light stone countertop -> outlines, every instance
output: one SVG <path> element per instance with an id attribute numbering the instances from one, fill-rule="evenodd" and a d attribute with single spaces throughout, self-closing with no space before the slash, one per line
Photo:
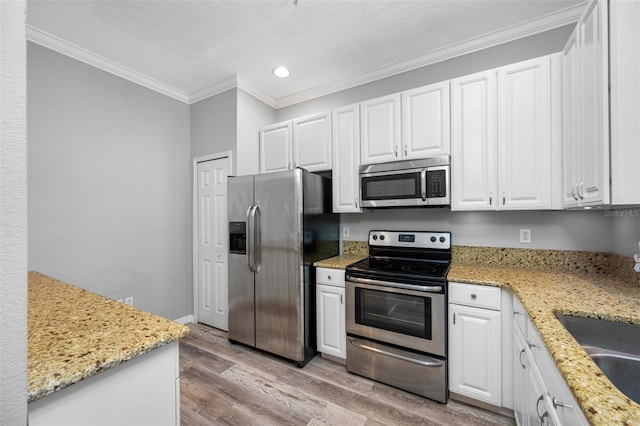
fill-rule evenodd
<path id="1" fill-rule="evenodd" d="M 606 253 L 548 250 L 453 246 L 453 260 L 448 276 L 448 281 L 493 286 L 510 289 L 517 295 L 540 334 L 560 371 L 567 382 L 586 417 L 594 425 L 640 425 L 640 405 L 629 399 L 616 388 L 558 320 L 555 316 L 556 312 L 566 314 L 640 324 L 640 274 L 632 273 L 633 259 Z M 343 255 L 317 262 L 316 266 L 343 269 L 348 265 L 367 255 L 363 253 Z"/>
<path id="2" fill-rule="evenodd" d="M 28 303 L 28 374 L 29 402 L 33 401 L 157 348 L 182 338 L 190 332 L 188 327 L 88 291 L 32 270 L 29 274 Z"/>

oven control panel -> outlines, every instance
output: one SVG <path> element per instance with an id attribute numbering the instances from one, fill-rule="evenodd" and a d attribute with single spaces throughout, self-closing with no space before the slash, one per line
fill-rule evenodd
<path id="1" fill-rule="evenodd" d="M 408 231 L 370 231 L 368 245 L 379 246 L 396 247 L 432 248 L 433 249 L 451 249 L 451 232 Z"/>

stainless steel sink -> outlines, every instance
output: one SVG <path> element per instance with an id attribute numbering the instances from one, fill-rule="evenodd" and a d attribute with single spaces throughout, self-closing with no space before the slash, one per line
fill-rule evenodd
<path id="1" fill-rule="evenodd" d="M 556 314 L 557 318 L 581 345 L 603 372 L 616 387 L 635 402 L 640 403 L 640 356 L 640 325 L 630 324 L 599 319 L 594 319 L 568 315 Z"/>

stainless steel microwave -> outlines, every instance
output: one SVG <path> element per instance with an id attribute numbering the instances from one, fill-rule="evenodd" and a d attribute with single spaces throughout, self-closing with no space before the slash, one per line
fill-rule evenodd
<path id="1" fill-rule="evenodd" d="M 394 207 L 446 206 L 450 204 L 450 167 L 448 154 L 417 160 L 408 160 L 378 164 L 362 165 L 359 173 L 361 206 L 365 208 Z"/>

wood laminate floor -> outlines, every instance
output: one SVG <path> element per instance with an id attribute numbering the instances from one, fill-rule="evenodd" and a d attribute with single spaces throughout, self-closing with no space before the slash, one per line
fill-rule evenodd
<path id="1" fill-rule="evenodd" d="M 371 425 L 514 425 L 513 419 L 454 401 L 445 405 L 348 373 L 344 366 L 317 356 L 302 369 L 287 361 L 239 344 L 231 344 L 227 338 L 227 333 L 201 324 L 189 324 L 192 333 L 180 341 L 181 413 L 181 425 Z"/>

